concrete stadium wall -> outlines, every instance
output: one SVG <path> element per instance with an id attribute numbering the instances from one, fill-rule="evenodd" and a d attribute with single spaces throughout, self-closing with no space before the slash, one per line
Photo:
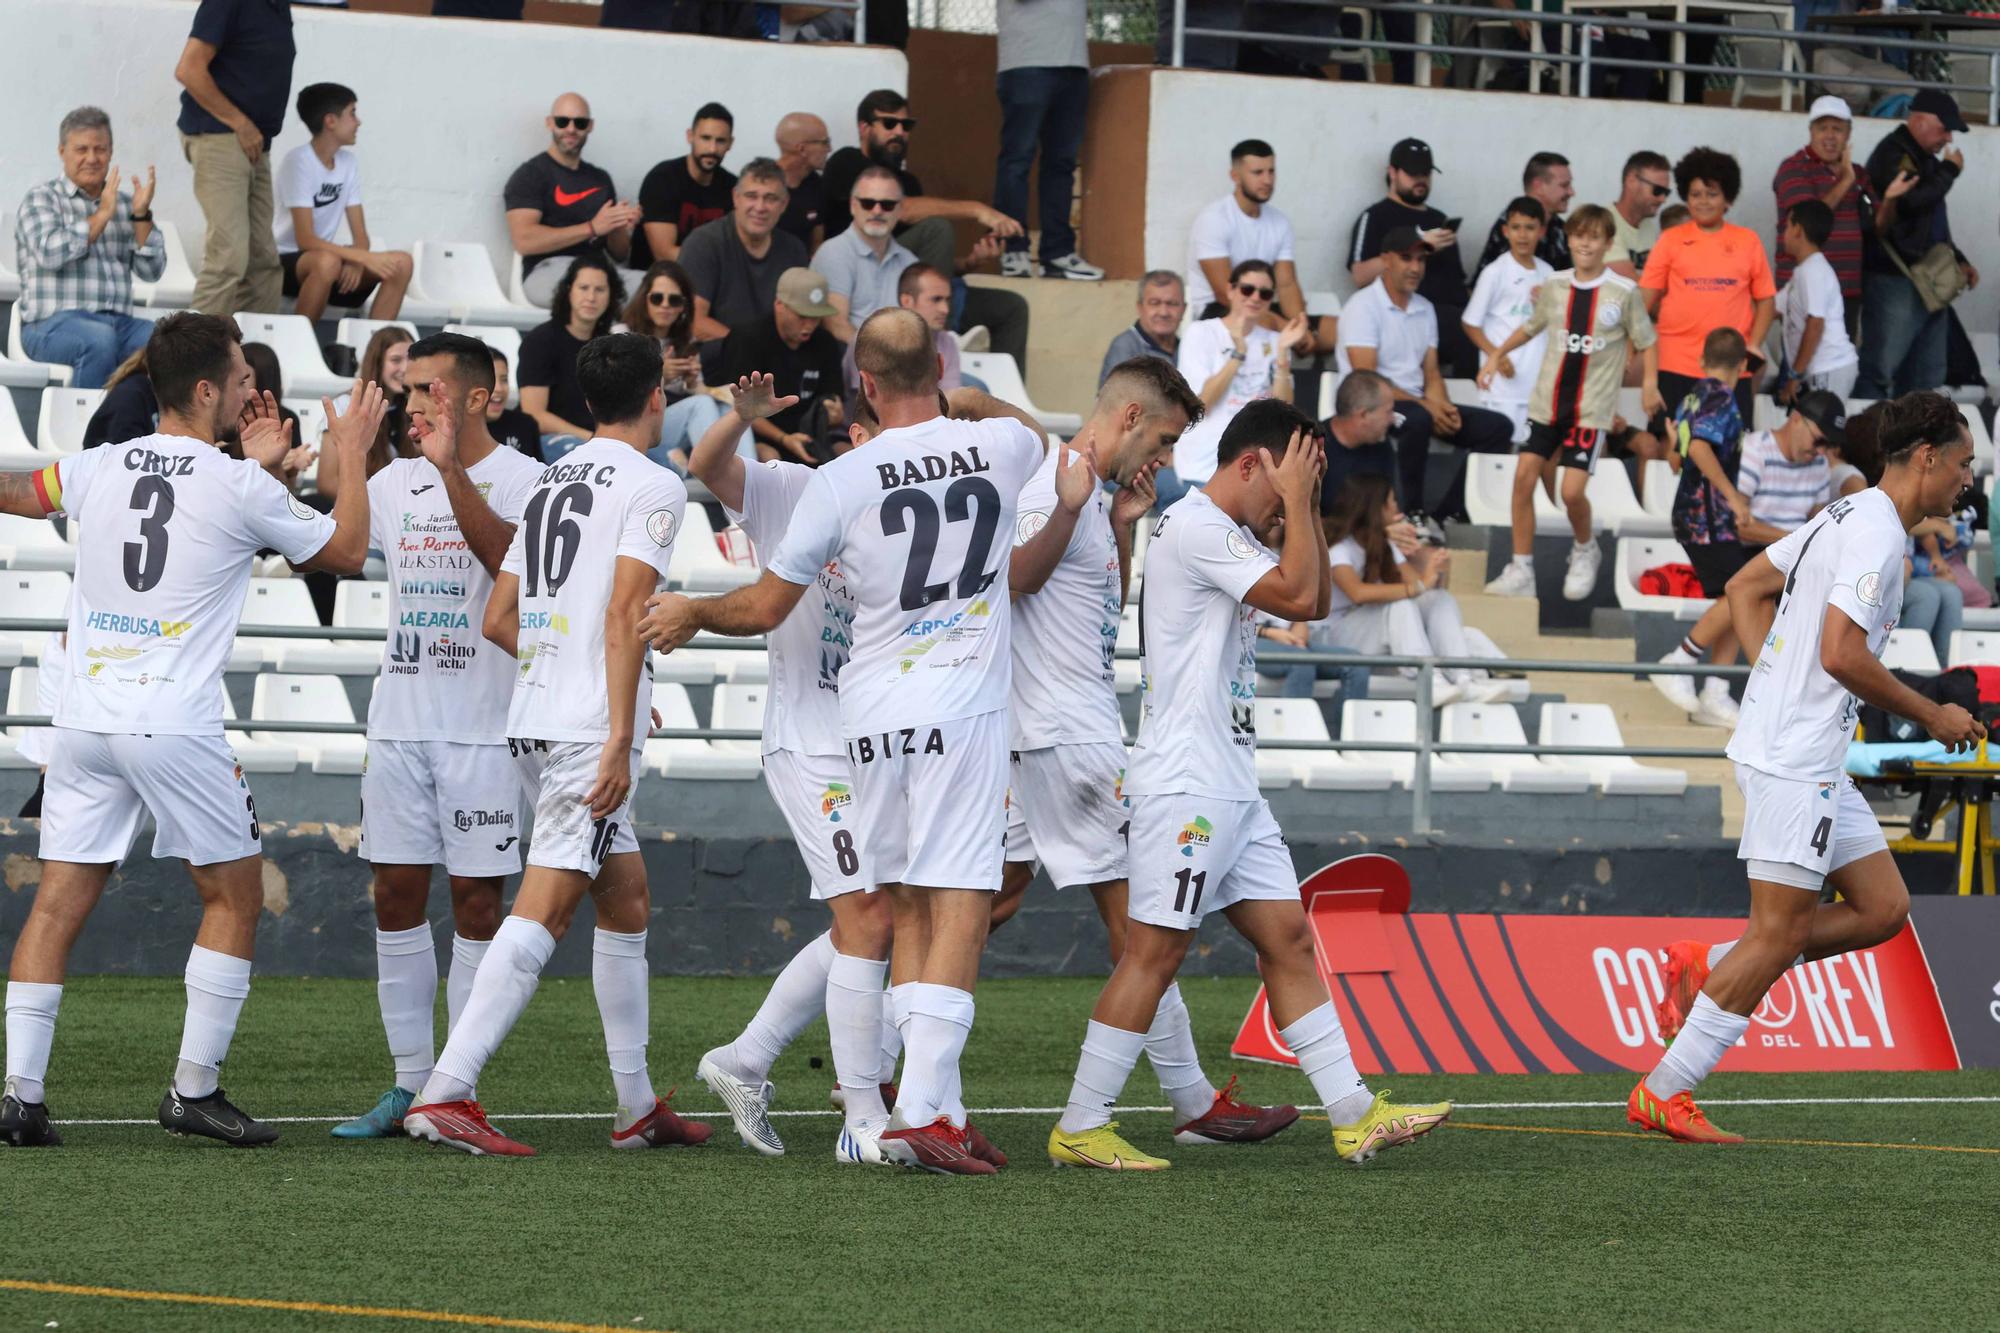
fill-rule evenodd
<path id="1" fill-rule="evenodd" d="M 499 194 L 512 169 L 548 144 L 542 120 L 556 94 L 582 91 L 598 120 L 586 156 L 610 172 L 624 196 L 635 199 L 644 174 L 656 161 L 687 152 L 683 133 L 694 109 L 710 99 L 725 102 L 737 117 L 732 166 L 775 151 L 771 133 L 784 113 L 811 110 L 826 119 L 835 148 L 854 143 L 853 104 L 867 88 L 907 86 L 904 54 L 887 48 L 757 44 L 678 35 L 331 12 L 297 4 L 292 8 L 298 52 L 291 88 L 329 79 L 356 88 L 360 100 L 364 204 L 373 234 L 406 247 L 418 239 L 480 241 L 504 264 L 509 250 Z M 31 184 L 60 174 L 55 138 L 61 114 L 80 103 L 100 104 L 114 119 L 116 164 L 128 182 L 149 163 L 158 172 L 157 212 L 179 228 L 197 266 L 204 228 L 176 128 L 180 91 L 172 75 L 195 9 L 183 0 L 0 0 L 0 27 L 16 35 L 16 56 L 0 94 L 0 207 L 12 209 Z M 272 152 L 280 156 L 306 137 L 290 113 Z"/>

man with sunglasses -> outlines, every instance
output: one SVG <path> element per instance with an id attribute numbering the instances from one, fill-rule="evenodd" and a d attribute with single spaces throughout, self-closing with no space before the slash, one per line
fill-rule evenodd
<path id="1" fill-rule="evenodd" d="M 1849 337 L 1858 331 L 1862 295 L 1864 208 L 1868 215 L 1868 230 L 1872 230 L 1875 190 L 1865 164 L 1854 162 L 1851 149 L 1852 111 L 1841 97 L 1821 96 L 1809 108 L 1809 143 L 1781 162 L 1773 181 L 1781 243 L 1776 248 L 1775 280 L 1782 287 L 1790 283 L 1795 262 L 1782 243 L 1783 228 L 1794 204 L 1816 199 L 1826 204 L 1834 213 L 1833 229 L 1822 251 L 1839 279 Z"/>
<path id="2" fill-rule="evenodd" d="M 1640 150 L 1629 157 L 1622 170 L 1620 195 L 1610 209 L 1617 233 L 1605 256 L 1605 268 L 1636 282 L 1661 231 L 1657 217 L 1672 190 L 1671 165 L 1663 155 L 1650 150 Z"/>
<path id="3" fill-rule="evenodd" d="M 859 326 L 876 309 L 896 304 L 898 281 L 905 270 L 918 262 L 916 255 L 894 239 L 893 232 L 904 202 L 902 188 L 894 173 L 885 168 L 871 166 L 858 177 L 849 200 L 851 224 L 845 231 L 825 242 L 813 257 L 812 267 L 827 278 L 829 300 L 839 313 L 827 318 L 826 329 L 844 343 L 851 343 Z"/>
<path id="4" fill-rule="evenodd" d="M 620 268 L 626 290 L 635 290 L 644 277 L 623 264 L 631 253 L 633 230 L 642 216 L 636 203 L 619 199 L 611 174 L 581 157 L 594 123 L 587 101 L 577 93 L 559 95 L 545 121 L 551 140 L 548 148 L 515 170 L 502 193 L 512 246 L 523 259 L 523 291 L 530 303 L 547 308 L 569 259 L 589 252 Z"/>
<path id="5" fill-rule="evenodd" d="M 1749 506 L 1749 521 L 1738 520 L 1738 534 L 1749 554 L 1780 540 L 1806 522 L 1825 499 L 1832 470 L 1824 447 L 1845 445 L 1845 402 L 1838 396 L 1822 389 L 1803 392 L 1786 420 L 1774 428 L 1745 435 L 1735 484 Z"/>

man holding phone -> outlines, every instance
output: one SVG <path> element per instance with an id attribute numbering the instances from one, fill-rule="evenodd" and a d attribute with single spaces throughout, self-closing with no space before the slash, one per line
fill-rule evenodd
<path id="1" fill-rule="evenodd" d="M 1457 232 L 1463 218 L 1449 217 L 1429 201 L 1435 167 L 1431 148 L 1423 139 L 1405 138 L 1392 147 L 1387 168 L 1387 194 L 1357 217 L 1349 248 L 1349 274 L 1358 292 L 1373 283 L 1384 272 L 1384 239 L 1401 226 L 1415 230 L 1429 250 L 1428 265 L 1418 292 L 1437 310 L 1440 366 L 1446 377 L 1468 378 L 1478 369 L 1478 355 L 1462 329 L 1462 314 L 1469 301 L 1469 286 L 1457 245 Z"/>
<path id="2" fill-rule="evenodd" d="M 1862 300 L 1865 333 L 1855 393 L 1860 398 L 1884 398 L 1941 386 L 1945 378 L 1949 297 L 1934 310 L 1926 304 L 1911 273 L 1926 271 L 1926 259 L 1942 259 L 1941 247 L 1948 247 L 1955 263 L 1958 291 L 1976 287 L 1979 272 L 1952 242 L 1945 200 L 1963 172 L 1963 157 L 1951 141 L 1953 135 L 1968 127 L 1953 97 L 1941 90 L 1927 87 L 1913 97 L 1905 123 L 1885 137 L 1867 159 L 1869 179 L 1885 183 L 1874 210 L 1875 227 L 1864 243 Z"/>

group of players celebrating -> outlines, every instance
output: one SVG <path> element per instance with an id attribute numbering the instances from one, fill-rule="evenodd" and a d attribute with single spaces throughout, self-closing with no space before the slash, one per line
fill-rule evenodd
<path id="1" fill-rule="evenodd" d="M 1153 505 L 1152 472 L 1203 407 L 1168 363 L 1140 358 L 1114 370 L 1075 441 L 1054 448 L 1033 420 L 975 389 L 941 395 L 931 330 L 909 310 L 871 315 L 854 347 L 861 391 L 850 451 L 822 467 L 743 460 L 735 446 L 749 422 L 789 406 L 760 374 L 733 386 L 733 407 L 695 447 L 689 467 L 757 546 L 762 576 L 714 599 L 663 592 L 688 497 L 681 480 L 649 460 L 664 410 L 657 343 L 632 333 L 596 338 L 577 359 L 597 438 L 547 466 L 497 445 L 484 427 L 494 365 L 480 342 L 440 333 L 409 348 L 410 432 L 422 452 L 341 490 L 328 516 L 297 502 L 273 473 L 291 444 L 272 401 L 255 396 L 233 323 L 190 313 L 159 322 L 148 351 L 160 431 L 0 479 L 0 510 L 81 526 L 68 633 L 43 656 L 55 716 L 40 841 L 45 870 L 10 964 L 0 1144 L 59 1144 L 43 1090 L 69 949 L 150 812 L 157 856 L 186 860 L 205 908 L 188 964 L 183 1045 L 158 1117 L 166 1129 L 248 1147 L 278 1138 L 224 1095 L 218 1078 L 248 987 L 263 882 L 255 803 L 222 733 L 222 680 L 255 553 L 272 549 L 298 567 L 356 574 L 371 547 L 389 563 L 390 631 L 369 721 L 360 851 L 373 867 L 380 1007 L 395 1084 L 336 1137 L 413 1137 L 484 1155 L 532 1155 L 488 1121 L 475 1089 L 586 893 L 596 906 L 592 974 L 616 1100 L 613 1148 L 702 1144 L 711 1132 L 655 1094 L 647 1067 L 649 890 L 630 811 L 652 708 L 648 648 L 670 654 L 700 633 L 765 636 L 771 670 L 761 742 L 766 782 L 833 922 L 791 960 L 738 1038 L 703 1055 L 696 1070 L 752 1150 L 784 1154 L 769 1116 L 772 1064 L 812 1020 L 826 1016 L 841 1113 L 835 1160 L 986 1176 L 1007 1159 L 968 1119 L 960 1072 L 986 936 L 1014 910 L 1038 860 L 1059 888 L 1088 887 L 1106 924 L 1114 969 L 1088 1022 L 1069 1101 L 1046 1146 L 1057 1165 L 1143 1171 L 1169 1165 L 1120 1136 L 1111 1112 L 1143 1051 L 1175 1110 L 1177 1145 L 1253 1143 L 1290 1127 L 1298 1109 L 1247 1104 L 1203 1074 L 1175 976 L 1200 921 L 1217 909 L 1255 947 L 1275 1022 L 1328 1113 L 1335 1154 L 1357 1164 L 1442 1124 L 1450 1105 L 1394 1105 L 1362 1079 L 1316 963 L 1289 851 L 1255 780 L 1255 623 L 1324 616 L 1334 584 L 1319 516 L 1323 438 L 1309 418 L 1277 400 L 1248 404 L 1222 433 L 1215 476 L 1156 520 L 1142 580 L 1142 722 L 1127 757 L 1112 670 L 1136 527 Z M 1946 513 L 1970 474 L 1964 422 L 1936 395 L 1913 395 L 1888 409 L 1881 486 L 1837 503 L 1739 574 L 1729 593 L 1739 626 L 1772 621 L 1731 750 L 1749 798 L 1750 928 L 1734 946 L 1675 945 L 1662 1031 L 1679 1038 L 1631 1098 L 1631 1117 L 1682 1139 L 1723 1139 L 1690 1098 L 1786 965 L 1874 943 L 1899 929 L 1908 898 L 1871 815 L 1839 773 L 1857 694 L 1963 744 L 1976 725 L 1901 688 L 1875 659 L 1900 604 L 1902 535 L 1925 516 Z M 363 384 L 327 426 L 346 476 L 362 476 L 384 411 L 380 391 Z M 433 1032 L 438 970 L 427 899 L 437 865 L 449 879 L 454 928 L 443 1051 Z M 500 891 L 527 864 L 504 919 Z"/>

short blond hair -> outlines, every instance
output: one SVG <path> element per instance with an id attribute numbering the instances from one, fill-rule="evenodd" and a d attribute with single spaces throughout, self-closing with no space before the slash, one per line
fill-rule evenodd
<path id="1" fill-rule="evenodd" d="M 1595 234 L 1608 243 L 1616 239 L 1617 231 L 1616 221 L 1611 211 L 1603 206 L 1591 204 L 1582 206 L 1571 213 L 1566 224 L 1566 235 Z"/>

